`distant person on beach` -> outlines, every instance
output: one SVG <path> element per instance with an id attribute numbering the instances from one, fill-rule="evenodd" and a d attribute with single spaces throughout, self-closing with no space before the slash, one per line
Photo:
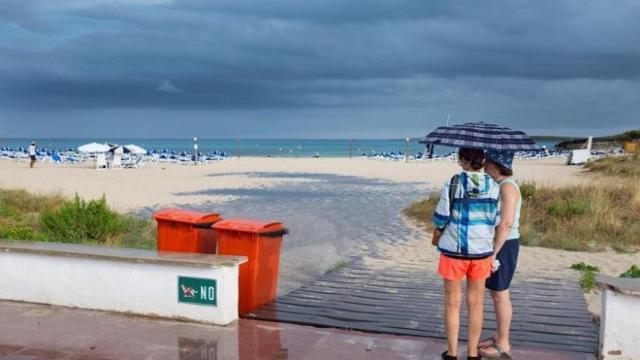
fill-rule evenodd
<path id="1" fill-rule="evenodd" d="M 499 199 L 500 209 L 499 223 L 496 228 L 494 244 L 495 258 L 499 267 L 486 282 L 486 288 L 490 290 L 491 295 L 494 305 L 497 323 L 497 328 L 494 336 L 480 342 L 480 354 L 489 359 L 511 359 L 511 347 L 509 339 L 509 335 L 512 317 L 512 307 L 509 290 L 513 276 L 515 272 L 519 253 L 519 224 L 522 199 L 518 184 L 513 179 L 513 169 L 512 165 L 514 154 L 510 152 L 486 151 L 485 156 L 485 172 L 491 176 L 500 186 L 500 195 Z"/>
<path id="2" fill-rule="evenodd" d="M 28 148 L 28 155 L 30 159 L 30 168 L 33 168 L 36 161 L 37 148 L 35 142 L 32 142 Z"/>
<path id="3" fill-rule="evenodd" d="M 499 187 L 490 177 L 482 172 L 484 164 L 484 154 L 483 150 L 460 148 L 459 153 L 459 163 L 463 171 L 450 179 L 445 185 L 433 218 L 436 228 L 433 235 L 433 243 L 441 253 L 438 270 L 444 281 L 445 295 L 445 325 L 447 333 L 448 350 L 441 355 L 443 360 L 457 360 L 462 294 L 462 281 L 466 276 L 467 282 L 468 330 L 468 359 L 479 360 L 478 347 L 483 325 L 484 290 L 486 281 L 492 272 L 495 227 L 497 226 Z"/>

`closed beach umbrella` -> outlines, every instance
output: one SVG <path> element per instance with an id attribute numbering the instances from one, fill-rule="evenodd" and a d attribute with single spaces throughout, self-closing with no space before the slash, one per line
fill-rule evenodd
<path id="1" fill-rule="evenodd" d="M 147 154 L 147 150 L 141 147 L 134 144 L 130 144 L 128 145 L 124 145 L 123 147 L 125 151 L 126 152 L 138 155 L 143 155 Z"/>
<path id="2" fill-rule="evenodd" d="M 110 146 L 106 144 L 101 144 L 97 143 L 93 142 L 95 143 L 91 143 L 80 146 L 78 149 L 79 152 L 88 153 L 99 153 L 106 152 L 110 150 Z"/>
<path id="3" fill-rule="evenodd" d="M 540 147 L 527 135 L 523 132 L 492 124 L 481 122 L 476 123 L 467 123 L 459 125 L 447 126 L 439 127 L 428 135 L 420 143 L 435 145 L 445 145 L 455 147 L 461 147 L 498 150 L 503 151 L 539 151 Z"/>

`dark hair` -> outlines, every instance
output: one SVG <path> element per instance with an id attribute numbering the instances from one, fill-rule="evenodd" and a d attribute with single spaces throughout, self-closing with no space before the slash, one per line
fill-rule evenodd
<path id="1" fill-rule="evenodd" d="M 469 162 L 472 169 L 479 170 L 483 168 L 484 164 L 484 151 L 480 149 L 464 148 L 460 148 L 459 151 L 458 156 L 460 160 L 464 160 Z"/>
<path id="2" fill-rule="evenodd" d="M 511 176 L 513 175 L 513 171 L 510 169 L 494 161 L 490 160 L 485 160 L 495 165 L 497 168 L 500 175 L 505 176 Z"/>

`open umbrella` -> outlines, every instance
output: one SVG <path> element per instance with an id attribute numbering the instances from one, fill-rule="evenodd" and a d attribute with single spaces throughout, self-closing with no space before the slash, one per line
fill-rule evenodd
<path id="1" fill-rule="evenodd" d="M 147 154 L 147 150 L 141 147 L 134 144 L 130 144 L 128 145 L 124 145 L 123 147 L 125 152 L 134 154 L 139 155 L 145 155 Z"/>
<path id="2" fill-rule="evenodd" d="M 86 144 L 78 147 L 78 151 L 80 152 L 87 153 L 99 153 L 106 152 L 110 150 L 110 146 L 106 144 L 101 144 L 93 142 L 93 143 Z"/>
<path id="3" fill-rule="evenodd" d="M 523 132 L 492 124 L 481 122 L 476 123 L 467 123 L 459 125 L 447 126 L 439 127 L 424 138 L 421 143 L 432 145 L 445 145 L 455 147 L 461 147 L 498 150 L 505 151 L 537 151 L 541 149 L 530 137 Z"/>

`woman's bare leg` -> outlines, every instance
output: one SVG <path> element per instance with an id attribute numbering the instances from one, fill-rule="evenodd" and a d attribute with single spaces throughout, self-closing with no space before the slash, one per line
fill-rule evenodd
<path id="1" fill-rule="evenodd" d="M 468 356 L 475 357 L 473 356 L 478 356 L 478 345 L 483 328 L 484 296 L 485 280 L 467 280 L 467 291 L 468 321 L 469 321 L 468 328 Z"/>
<path id="2" fill-rule="evenodd" d="M 447 334 L 448 348 L 448 354 L 452 356 L 458 356 L 458 345 L 460 321 L 460 312 L 462 296 L 461 287 L 461 280 L 454 281 L 450 280 L 444 280 L 445 288 L 445 325 Z"/>
<path id="3" fill-rule="evenodd" d="M 506 351 L 510 351 L 509 335 L 512 318 L 512 304 L 510 298 L 510 293 L 508 289 L 503 291 L 491 291 L 491 296 L 494 303 L 497 325 L 496 340 L 496 344 Z"/>

